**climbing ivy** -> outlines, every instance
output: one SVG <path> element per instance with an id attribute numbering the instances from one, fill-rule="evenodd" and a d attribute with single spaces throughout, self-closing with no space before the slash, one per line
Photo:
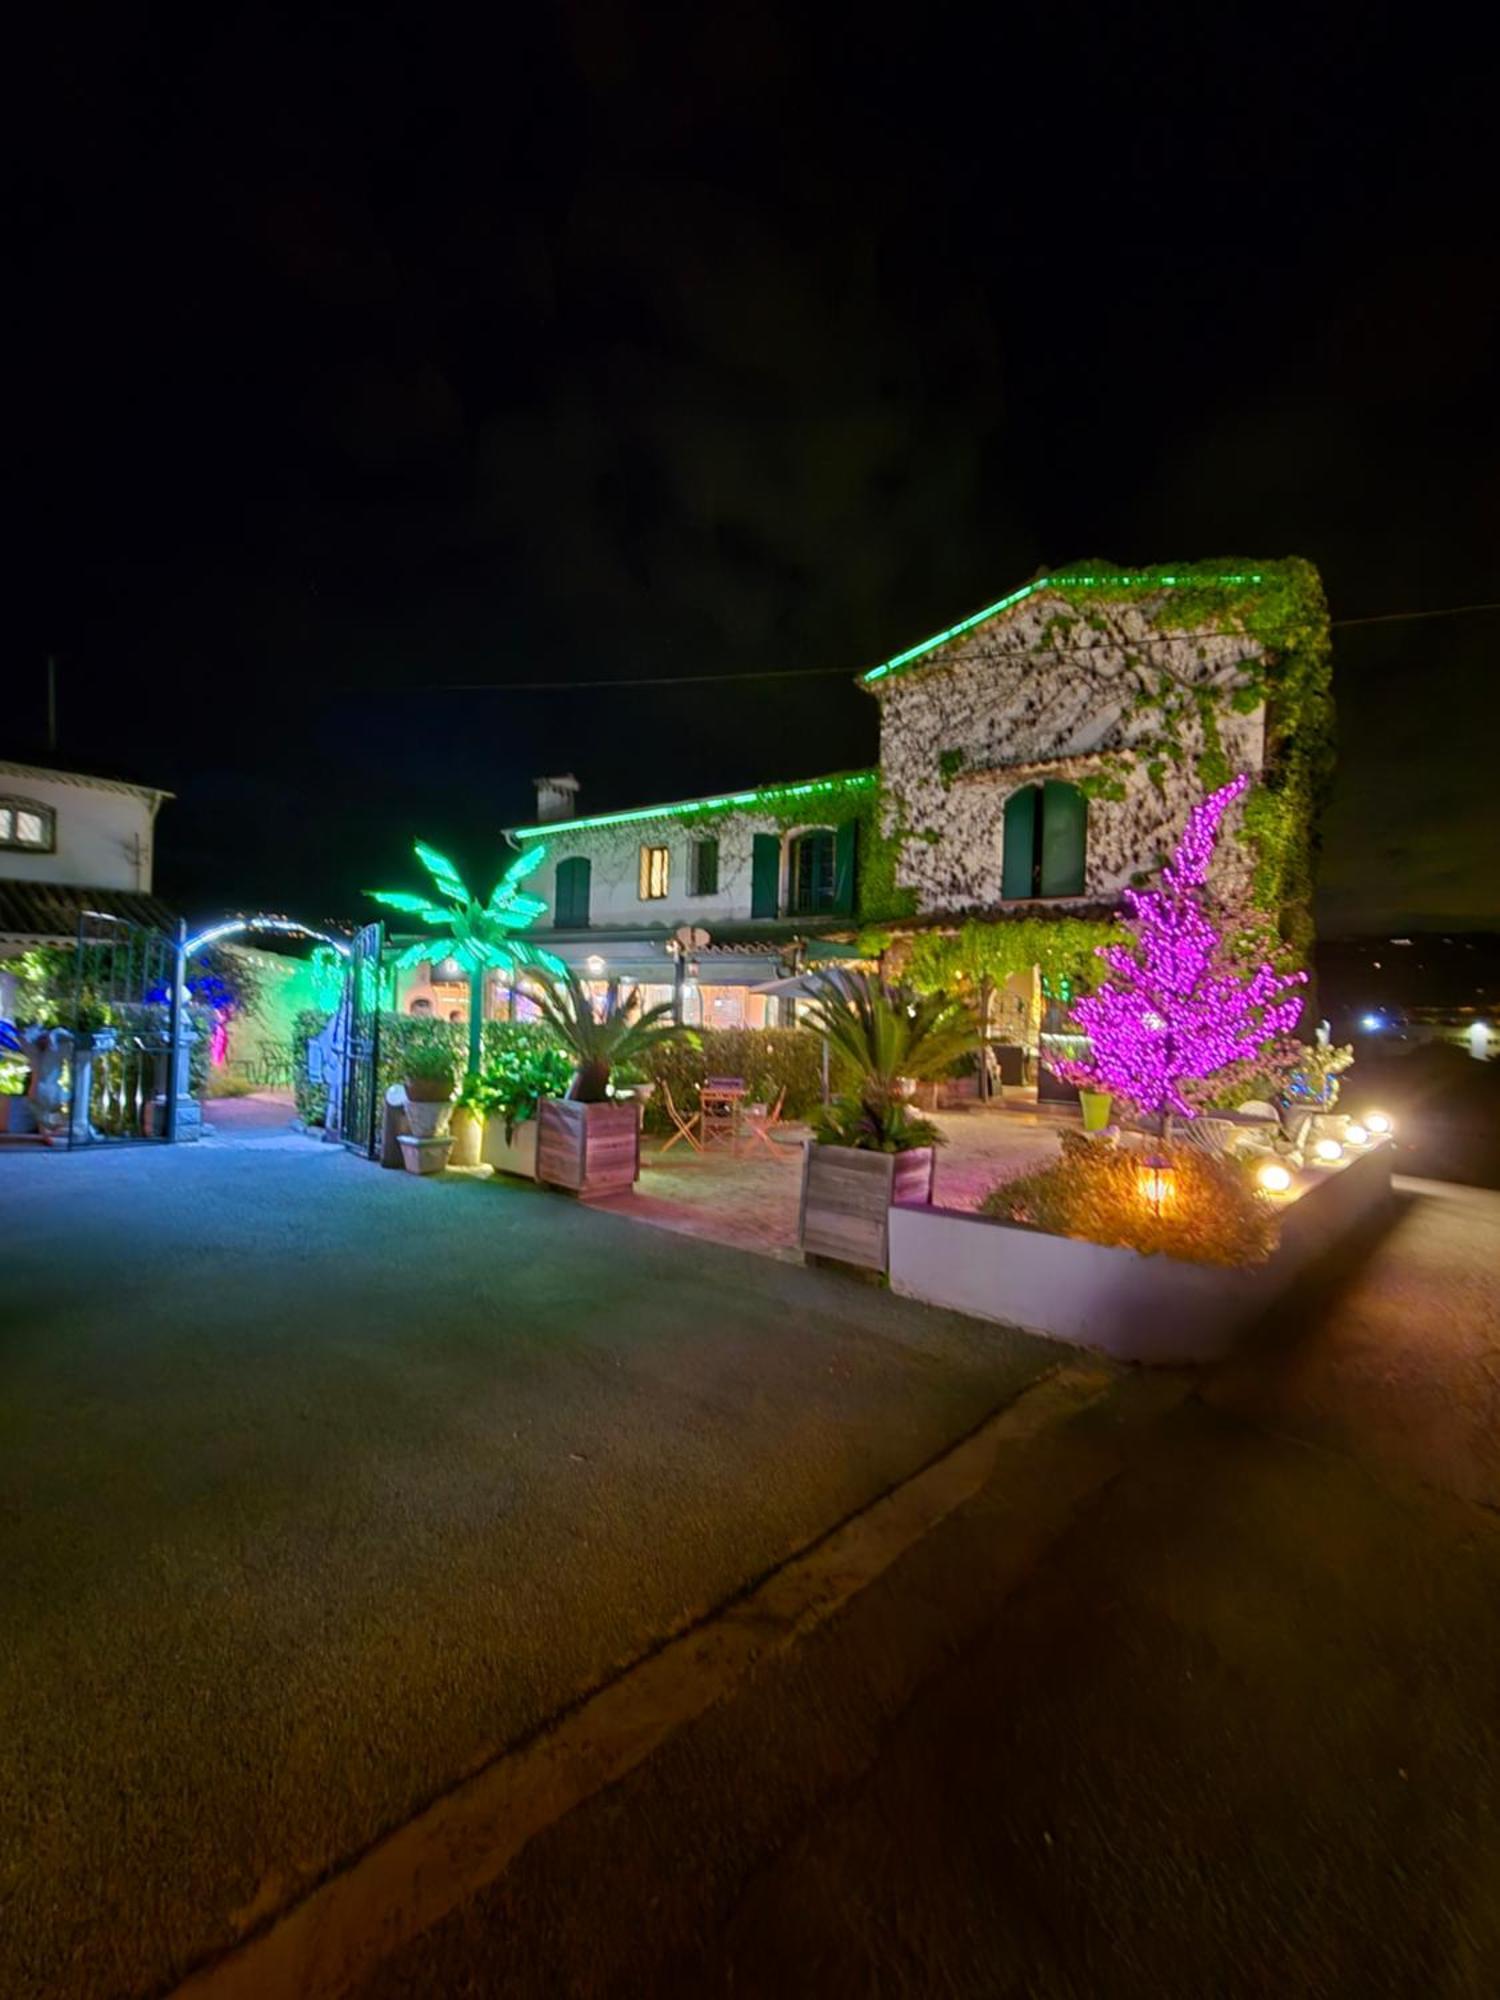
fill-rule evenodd
<path id="1" fill-rule="evenodd" d="M 1221 715 L 1266 707 L 1265 768 L 1245 799 L 1241 835 L 1253 856 L 1253 895 L 1258 906 L 1277 917 L 1283 937 L 1301 959 L 1311 952 L 1313 867 L 1318 819 L 1333 767 L 1333 702 L 1327 608 L 1317 570 L 1303 559 L 1256 563 L 1231 559 L 1170 566 L 1145 579 L 1103 561 L 1071 566 L 1092 579 L 1088 587 L 1058 583 L 1047 587 L 1082 615 L 1090 629 L 1109 631 L 1108 607 L 1158 596 L 1150 621 L 1161 634 L 1242 634 L 1259 649 L 1239 662 L 1235 683 L 1229 688 L 1185 684 L 1152 668 L 1151 660 L 1122 633 L 1117 642 L 1142 679 L 1131 712 L 1153 715 L 1157 733 L 1131 751 L 1113 756 L 1079 787 L 1093 796 L 1119 797 L 1114 788 L 1133 762 L 1143 765 L 1153 783 L 1163 789 L 1167 766 L 1187 761 L 1186 724 L 1196 722 L 1201 744 L 1195 755 L 1195 777 L 1207 793 L 1231 778 L 1220 731 Z M 1044 627 L 1044 644 L 1066 645 L 1070 622 L 1059 614 Z"/>
<path id="2" fill-rule="evenodd" d="M 1105 972 L 1097 956 L 1099 948 L 1124 936 L 1118 924 L 1066 916 L 1030 917 L 993 922 L 970 920 L 954 933 L 925 932 L 912 939 L 901 975 L 919 991 L 970 992 L 985 980 L 998 987 L 1012 974 L 1039 968 L 1044 983 L 1055 992 L 1066 982 L 1074 993 L 1092 989 Z"/>

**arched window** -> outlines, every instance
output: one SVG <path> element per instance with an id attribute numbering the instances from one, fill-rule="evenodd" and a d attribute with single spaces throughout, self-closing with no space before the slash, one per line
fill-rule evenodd
<path id="1" fill-rule="evenodd" d="M 591 861 L 586 857 L 570 857 L 559 862 L 556 871 L 553 921 L 556 928 L 587 928 L 590 921 Z"/>
<path id="2" fill-rule="evenodd" d="M 55 845 L 55 815 L 51 808 L 34 801 L 18 798 L 0 798 L 0 848 L 39 853 L 51 852 Z"/>
<path id="3" fill-rule="evenodd" d="M 791 915 L 814 915 L 836 909 L 836 848 L 834 831 L 828 828 L 815 828 L 796 835 L 788 844 L 788 907 Z"/>
<path id="4" fill-rule="evenodd" d="M 1004 811 L 1002 893 L 1007 901 L 1074 896 L 1084 894 L 1087 827 L 1087 800 L 1075 785 L 1049 780 L 1045 784 L 1022 787 L 1007 799 Z"/>

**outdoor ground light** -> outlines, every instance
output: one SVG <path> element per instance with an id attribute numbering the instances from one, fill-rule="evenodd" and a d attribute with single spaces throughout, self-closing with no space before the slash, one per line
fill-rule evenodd
<path id="1" fill-rule="evenodd" d="M 1176 1194 L 1176 1170 L 1167 1162 L 1150 1160 L 1140 1169 L 1137 1176 L 1138 1191 L 1159 1215 L 1165 1207 L 1171 1206 Z"/>
<path id="2" fill-rule="evenodd" d="M 1361 1146 L 1367 1144 L 1370 1136 L 1367 1129 L 1364 1125 L 1354 1122 L 1346 1123 L 1344 1135 L 1345 1141 L 1349 1145 Z"/>
<path id="3" fill-rule="evenodd" d="M 1322 1163 L 1333 1163 L 1342 1157 L 1343 1148 L 1339 1141 L 1331 1138 L 1322 1138 L 1317 1141 L 1313 1149 L 1315 1158 Z"/>
<path id="4" fill-rule="evenodd" d="M 1378 1135 L 1389 1135 L 1393 1130 L 1393 1123 L 1389 1116 L 1379 1111 L 1368 1113 L 1364 1121 L 1367 1130 Z"/>
<path id="5" fill-rule="evenodd" d="M 1272 1194 L 1283 1194 L 1289 1191 L 1292 1185 L 1293 1177 L 1289 1169 L 1283 1164 L 1272 1161 L 1260 1167 L 1256 1176 L 1257 1181 L 1262 1190 Z"/>

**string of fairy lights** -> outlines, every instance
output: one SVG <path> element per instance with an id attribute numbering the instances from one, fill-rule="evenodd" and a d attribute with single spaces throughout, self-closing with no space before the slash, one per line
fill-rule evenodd
<path id="1" fill-rule="evenodd" d="M 469 681 L 421 685 L 420 693 L 491 693 L 522 694 L 693 687 L 733 683 L 804 681 L 852 678 L 848 667 L 798 669 L 748 669 L 703 674 L 602 677 L 521 681 Z M 1500 602 L 1480 602 L 1428 609 L 1403 610 L 1331 619 L 1329 629 L 1336 630 L 1500 613 Z M 1022 648 L 1030 658 L 1041 653 L 1054 658 L 1084 657 L 1103 649 L 1125 647 L 1134 652 L 1180 643 L 1181 635 L 1105 640 L 1088 647 Z M 869 684 L 886 671 L 980 624 L 1016 599 L 1002 601 L 905 654 L 853 678 Z M 1239 634 L 1222 634 L 1231 643 Z"/>

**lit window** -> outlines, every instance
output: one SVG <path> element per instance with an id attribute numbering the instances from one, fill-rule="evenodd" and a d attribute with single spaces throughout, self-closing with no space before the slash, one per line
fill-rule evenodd
<path id="1" fill-rule="evenodd" d="M 53 850 L 55 838 L 55 817 L 51 809 L 30 801 L 12 799 L 0 801 L 0 848 L 47 852 Z"/>
<path id="2" fill-rule="evenodd" d="M 664 899 L 667 895 L 669 883 L 669 851 L 667 847 L 642 845 L 640 852 L 639 883 L 639 899 L 644 900 Z"/>

